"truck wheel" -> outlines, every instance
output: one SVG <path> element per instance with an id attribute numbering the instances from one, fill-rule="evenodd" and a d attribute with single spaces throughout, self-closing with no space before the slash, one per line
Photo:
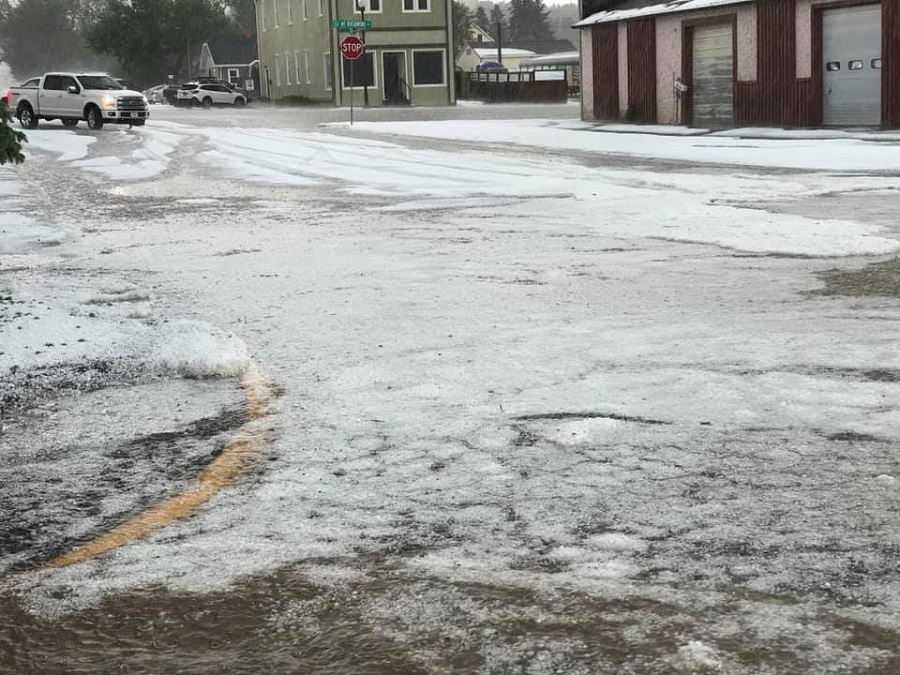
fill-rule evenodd
<path id="1" fill-rule="evenodd" d="M 94 130 L 98 130 L 102 129 L 104 122 L 101 111 L 94 105 L 88 107 L 86 118 L 87 116 L 87 124 L 90 129 Z"/>
<path id="2" fill-rule="evenodd" d="M 202 104 L 204 108 L 210 108 L 212 105 L 212 100 L 210 97 L 206 97 L 202 100 Z"/>
<path id="3" fill-rule="evenodd" d="M 79 120 L 75 118 L 63 118 L 62 121 L 63 125 L 67 127 L 74 127 L 78 125 Z"/>
<path id="4" fill-rule="evenodd" d="M 35 129 L 38 125 L 38 118 L 36 117 L 32 108 L 29 104 L 23 103 L 18 109 L 17 116 L 22 127 L 28 129 Z"/>

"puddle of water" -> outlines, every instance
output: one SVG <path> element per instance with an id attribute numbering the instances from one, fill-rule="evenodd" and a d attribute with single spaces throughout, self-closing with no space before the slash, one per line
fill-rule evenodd
<path id="1" fill-rule="evenodd" d="M 84 675 L 189 673 L 193 675 L 249 674 L 382 675 L 672 675 L 678 652 L 688 643 L 710 646 L 723 666 L 718 670 L 689 669 L 676 672 L 757 675 L 761 673 L 895 675 L 900 665 L 898 634 L 859 623 L 813 615 L 783 598 L 733 596 L 721 606 L 687 608 L 645 598 L 603 598 L 558 588 L 538 590 L 410 577 L 393 568 L 357 561 L 347 570 L 345 561 L 319 561 L 306 570 L 287 569 L 245 580 L 231 589 L 201 595 L 154 588 L 108 598 L 97 606 L 55 618 L 42 618 L 26 612 L 21 601 L 0 589 L 0 673 L 12 675 Z M 772 631 L 771 627 L 742 621 L 741 602 L 764 603 L 772 613 L 797 611 L 813 623 L 798 621 L 794 631 Z"/>
<path id="2" fill-rule="evenodd" d="M 283 572 L 248 584 L 238 590 L 207 595 L 178 595 L 164 590 L 146 591 L 109 599 L 96 608 L 52 620 L 39 619 L 25 612 L 17 600 L 0 594 L 0 672 L 19 675 L 66 675 L 124 673 L 190 673 L 194 675 L 214 675 L 242 673 L 315 673 L 321 675 L 369 674 L 374 675 L 421 674 L 428 672 L 405 656 L 402 647 L 374 634 L 354 616 L 352 608 L 323 599 L 315 588 Z M 291 613 L 288 607 L 314 606 L 309 612 Z"/>

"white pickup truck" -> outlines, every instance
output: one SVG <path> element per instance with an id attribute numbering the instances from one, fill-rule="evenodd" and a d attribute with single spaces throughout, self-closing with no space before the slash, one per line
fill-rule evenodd
<path id="1" fill-rule="evenodd" d="M 22 127 L 30 129 L 35 128 L 40 120 L 52 121 L 59 118 L 65 126 L 76 126 L 80 120 L 86 120 L 89 128 L 100 130 L 105 123 L 127 124 L 141 127 L 150 115 L 148 102 L 142 93 L 122 88 L 121 84 L 107 74 L 54 72 L 28 80 L 19 86 L 10 88 L 7 96 L 10 109 L 14 111 Z"/>

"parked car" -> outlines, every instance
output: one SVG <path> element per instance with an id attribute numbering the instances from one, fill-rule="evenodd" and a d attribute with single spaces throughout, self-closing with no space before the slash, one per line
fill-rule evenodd
<path id="1" fill-rule="evenodd" d="M 201 105 L 208 108 L 217 105 L 226 105 L 245 106 L 248 100 L 246 95 L 224 84 L 218 83 L 198 83 L 183 84 L 177 91 L 177 99 L 181 105 Z"/>
<path id="2" fill-rule="evenodd" d="M 498 62 L 492 61 L 486 61 L 477 65 L 475 69 L 475 73 L 505 73 L 509 72 L 506 66 Z"/>
<path id="3" fill-rule="evenodd" d="M 143 91 L 144 96 L 146 97 L 149 103 L 154 104 L 166 102 L 163 93 L 167 86 L 164 84 L 160 84 L 149 88 Z"/>
<path id="4" fill-rule="evenodd" d="M 199 76 L 195 81 L 201 84 L 220 84 L 240 94 L 244 95 L 245 99 L 249 102 L 251 98 L 250 93 L 245 89 L 223 79 L 210 76 Z"/>

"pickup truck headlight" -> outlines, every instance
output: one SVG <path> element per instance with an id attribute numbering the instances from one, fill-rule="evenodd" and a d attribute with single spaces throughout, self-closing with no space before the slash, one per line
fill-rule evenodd
<path id="1" fill-rule="evenodd" d="M 100 98 L 101 106 L 105 109 L 115 109 L 117 102 L 116 97 L 105 95 Z"/>

